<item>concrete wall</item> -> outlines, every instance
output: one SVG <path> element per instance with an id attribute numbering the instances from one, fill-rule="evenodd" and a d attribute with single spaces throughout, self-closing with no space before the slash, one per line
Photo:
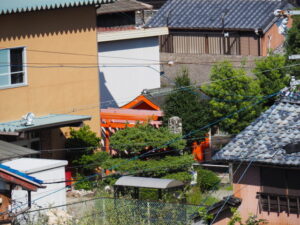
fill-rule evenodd
<path id="1" fill-rule="evenodd" d="M 161 70 L 165 72 L 165 76 L 161 76 L 161 86 L 170 86 L 175 79 L 182 67 L 186 66 L 189 70 L 189 75 L 193 83 L 197 83 L 198 84 L 209 81 L 209 76 L 211 69 L 212 65 L 217 62 L 221 62 L 222 61 L 227 60 L 232 62 L 234 66 L 241 66 L 241 62 L 246 62 L 245 66 L 249 72 L 254 66 L 255 59 L 257 59 L 260 57 L 248 56 L 249 57 L 241 56 L 237 56 L 215 55 L 207 55 L 189 54 L 185 54 L 161 53 L 161 61 L 163 62 L 174 61 L 174 65 L 171 66 L 164 64 L 161 66 Z"/>
<path id="2" fill-rule="evenodd" d="M 160 88 L 160 81 L 159 50 L 158 37 L 151 37 L 149 38 L 143 38 L 99 43 L 100 80 L 101 102 L 101 108 L 114 107 L 122 106 L 132 100 L 139 95 L 143 89 Z"/>
<path id="3" fill-rule="evenodd" d="M 52 113 L 71 113 L 92 116 L 92 120 L 87 123 L 91 126 L 93 130 L 99 134 L 100 130 L 99 99 L 98 64 L 96 33 L 96 14 L 94 5 L 83 7 L 69 8 L 3 15 L 0 16 L 0 48 L 6 48 L 24 46 L 26 47 L 26 56 L 28 65 L 27 70 L 27 74 L 28 84 L 17 88 L 0 89 L 0 122 L 21 119 L 21 116 L 29 112 L 33 112 L 37 116 L 46 115 Z M 82 65 L 88 65 L 92 67 L 85 68 L 59 67 L 62 65 L 75 66 Z M 41 66 L 46 68 L 37 68 L 37 66 Z"/>

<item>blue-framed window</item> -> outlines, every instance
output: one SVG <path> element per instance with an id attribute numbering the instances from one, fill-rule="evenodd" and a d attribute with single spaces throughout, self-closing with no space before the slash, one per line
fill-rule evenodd
<path id="1" fill-rule="evenodd" d="M 0 88 L 12 87 L 26 84 L 26 73 L 24 65 L 25 57 L 25 48 L 23 47 L 17 47 L 19 48 L 1 49 L 0 50 Z"/>

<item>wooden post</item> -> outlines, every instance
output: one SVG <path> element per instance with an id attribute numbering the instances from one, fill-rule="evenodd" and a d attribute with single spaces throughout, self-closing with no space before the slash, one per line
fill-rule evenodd
<path id="1" fill-rule="evenodd" d="M 233 164 L 231 163 L 229 163 L 229 181 L 232 186 L 233 183 Z"/>
<path id="2" fill-rule="evenodd" d="M 147 202 L 147 209 L 148 223 L 150 225 L 151 223 L 151 219 L 150 208 L 150 204 L 151 203 Z"/>
<path id="3" fill-rule="evenodd" d="M 105 127 L 105 149 L 107 153 L 110 153 L 110 139 L 109 141 L 110 137 L 110 132 L 107 127 L 106 129 Z"/>
<path id="4" fill-rule="evenodd" d="M 162 190 L 160 189 L 158 189 L 158 199 L 162 199 Z"/>
<path id="5" fill-rule="evenodd" d="M 105 198 L 102 198 L 102 205 L 103 217 L 102 215 L 103 220 L 103 224 L 105 224 L 106 220 L 106 214 L 105 210 L 106 210 L 105 202 Z"/>

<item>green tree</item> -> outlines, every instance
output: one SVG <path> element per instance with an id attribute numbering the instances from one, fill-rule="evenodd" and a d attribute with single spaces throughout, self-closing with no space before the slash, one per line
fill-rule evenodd
<path id="1" fill-rule="evenodd" d="M 300 16 L 292 16 L 293 22 L 292 27 L 289 29 L 288 30 L 285 48 L 286 50 L 286 58 L 288 58 L 288 56 L 296 54 L 300 54 Z M 300 72 L 299 74 L 300 68 L 300 66 L 295 66 L 292 64 L 297 64 L 300 62 L 297 60 L 287 60 L 287 65 L 289 65 L 289 72 L 292 76 L 296 76 L 299 80 L 300 76 Z"/>
<path id="2" fill-rule="evenodd" d="M 293 16 L 292 19 L 293 19 L 293 23 L 292 26 L 288 31 L 286 43 L 286 51 L 287 55 L 298 54 L 300 54 L 300 16 Z"/>
<path id="3" fill-rule="evenodd" d="M 134 127 L 128 127 L 124 129 L 118 131 L 112 135 L 110 139 L 110 143 L 113 148 L 118 150 L 122 152 L 126 152 L 129 155 L 138 153 L 144 151 L 148 151 L 155 148 L 157 150 L 169 148 L 172 149 L 180 150 L 184 149 L 186 143 L 185 140 L 182 140 L 181 135 L 171 133 L 167 128 L 163 127 L 159 128 L 155 128 L 150 125 L 143 125 L 139 124 Z"/>
<path id="4" fill-rule="evenodd" d="M 261 105 L 250 106 L 255 102 L 258 101 L 261 94 L 260 88 L 257 82 L 252 78 L 246 75 L 245 69 L 241 68 L 238 69 L 234 68 L 230 62 L 225 61 L 220 63 L 215 64 L 212 68 L 210 76 L 212 83 L 205 85 L 201 88 L 211 97 L 210 104 L 212 114 L 215 120 L 231 115 L 231 116 L 223 120 L 219 124 L 219 126 L 222 130 L 231 134 L 236 134 L 249 125 L 250 122 L 258 116 L 261 111 Z M 239 110 L 243 110 L 238 113 L 234 113 Z"/>
<path id="5" fill-rule="evenodd" d="M 180 75 L 176 77 L 174 91 L 169 94 L 163 107 L 164 115 L 164 122 L 167 126 L 168 121 L 170 117 L 177 116 L 182 119 L 182 126 L 184 135 L 194 132 L 188 136 L 189 140 L 188 142 L 192 142 L 196 140 L 203 140 L 205 135 L 208 131 L 208 129 L 199 130 L 201 128 L 208 124 L 210 120 L 210 117 L 208 100 L 204 100 L 203 94 L 192 85 L 189 77 L 187 68 L 183 68 Z M 198 129 L 199 131 L 193 132 Z"/>
<path id="6" fill-rule="evenodd" d="M 142 159 L 131 160 L 120 158 L 111 158 L 104 162 L 102 167 L 105 169 L 112 169 L 122 174 L 133 174 L 137 176 L 154 177 L 161 177 L 174 173 L 187 171 L 194 162 L 193 155 L 189 154 L 185 154 L 181 156 L 167 156 L 163 158 L 158 159 L 140 160 Z"/>
<path id="7" fill-rule="evenodd" d="M 70 150 L 67 154 L 69 160 L 73 163 L 78 165 L 85 164 L 87 160 L 85 160 L 87 156 L 92 156 L 94 153 L 96 149 L 100 147 L 100 139 L 95 132 L 92 131 L 88 125 L 86 125 L 77 130 L 71 128 L 70 132 L 70 136 L 66 141 L 65 147 L 70 149 Z"/>
<path id="8" fill-rule="evenodd" d="M 272 94 L 279 91 L 283 88 L 287 86 L 289 82 L 289 77 L 287 74 L 287 70 L 285 67 L 286 63 L 286 59 L 284 56 L 272 54 L 271 55 L 265 58 L 257 60 L 256 63 L 255 69 L 253 71 L 257 78 L 261 89 L 261 94 L 265 96 L 268 95 Z M 273 99 L 268 100 L 267 105 L 272 105 L 274 102 L 274 97 Z"/>

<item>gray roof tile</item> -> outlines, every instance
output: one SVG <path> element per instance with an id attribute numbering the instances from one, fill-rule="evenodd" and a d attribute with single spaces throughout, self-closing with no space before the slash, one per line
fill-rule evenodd
<path id="1" fill-rule="evenodd" d="M 147 27 L 156 27 L 167 26 L 170 28 L 209 29 L 223 29 L 221 17 L 225 12 L 224 29 L 251 30 L 259 29 L 264 30 L 271 22 L 275 22 L 276 18 L 273 14 L 274 10 L 279 8 L 281 9 L 292 6 L 283 1 L 279 0 L 168 0 L 152 19 L 148 22 Z"/>
<path id="2" fill-rule="evenodd" d="M 278 101 L 238 135 L 222 149 L 214 155 L 213 160 L 238 161 L 251 161 L 259 163 L 264 163 L 280 165 L 300 166 L 300 151 L 295 153 L 287 154 L 283 147 L 291 143 L 296 143 L 300 142 L 300 101 L 296 100 L 291 101 L 291 100 L 284 97 L 279 101 Z"/>

